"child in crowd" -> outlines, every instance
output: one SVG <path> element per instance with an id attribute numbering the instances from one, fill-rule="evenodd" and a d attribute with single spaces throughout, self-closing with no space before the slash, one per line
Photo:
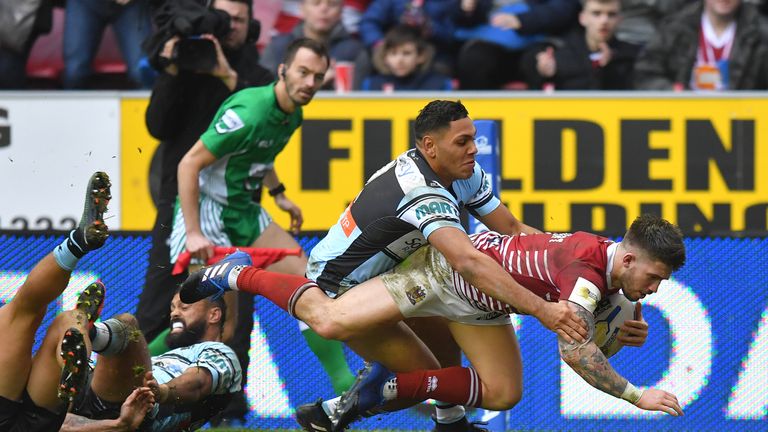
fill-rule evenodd
<path id="1" fill-rule="evenodd" d="M 582 0 L 583 8 L 579 15 L 579 25 L 565 34 L 529 49 L 523 56 L 521 66 L 529 88 L 540 89 L 546 83 L 553 84 L 556 89 L 565 90 L 628 90 L 633 88 L 633 66 L 640 47 L 618 40 L 615 36 L 617 26 L 621 18 L 621 0 Z"/>
<path id="2" fill-rule="evenodd" d="M 398 25 L 388 31 L 383 42 L 383 47 L 373 59 L 374 66 L 380 73 L 363 79 L 361 90 L 401 91 L 406 90 L 452 90 L 452 84 L 450 78 L 431 71 L 431 62 L 434 50 L 420 34 L 418 30 L 404 25 Z"/>

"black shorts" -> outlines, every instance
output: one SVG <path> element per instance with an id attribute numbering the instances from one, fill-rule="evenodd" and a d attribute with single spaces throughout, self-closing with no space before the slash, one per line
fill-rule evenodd
<path id="1" fill-rule="evenodd" d="M 59 430 L 66 416 L 66 410 L 62 405 L 61 412 L 54 412 L 36 405 L 25 391 L 21 401 L 13 401 L 4 397 L 0 397 L 0 432 L 46 432 Z"/>
<path id="2" fill-rule="evenodd" d="M 119 418 L 122 402 L 113 402 L 105 401 L 97 396 L 89 385 L 83 395 L 77 399 L 72 411 L 75 414 L 89 418 L 98 420 L 105 419 L 115 419 Z"/>

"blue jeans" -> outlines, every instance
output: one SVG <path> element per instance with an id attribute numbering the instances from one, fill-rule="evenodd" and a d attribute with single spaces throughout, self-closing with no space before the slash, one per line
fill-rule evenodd
<path id="1" fill-rule="evenodd" d="M 0 89 L 21 89 L 25 87 L 26 73 L 25 69 L 27 58 L 27 54 L 20 54 L 5 48 L 0 48 Z"/>
<path id="2" fill-rule="evenodd" d="M 127 5 L 122 6 L 110 0 L 67 0 L 66 4 L 63 49 L 64 65 L 64 88 L 70 89 L 85 88 L 92 71 L 92 63 L 107 25 L 112 24 L 130 79 L 137 84 L 141 82 L 139 62 L 143 54 L 140 43 L 151 33 L 150 14 L 147 0 L 131 0 Z"/>

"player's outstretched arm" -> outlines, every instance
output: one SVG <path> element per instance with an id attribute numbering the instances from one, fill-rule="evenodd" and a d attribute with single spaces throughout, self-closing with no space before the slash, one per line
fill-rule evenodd
<path id="1" fill-rule="evenodd" d="M 443 255 L 454 270 L 460 273 L 463 278 L 479 290 L 492 297 L 512 306 L 521 313 L 534 316 L 547 328 L 555 332 L 569 342 L 573 340 L 584 340 L 587 334 L 585 323 L 570 309 L 563 304 L 546 301 L 521 285 L 492 258 L 475 249 L 466 233 L 454 227 L 443 227 L 432 232 L 428 239 L 429 243 Z"/>
<path id="2" fill-rule="evenodd" d="M 586 322 L 589 332 L 587 340 L 582 343 L 571 343 L 558 336 L 558 341 L 561 358 L 578 374 L 592 386 L 606 393 L 618 398 L 624 399 L 642 409 L 652 411 L 662 411 L 674 416 L 684 414 L 675 396 L 662 390 L 650 389 L 643 391 L 638 389 L 615 371 L 594 341 L 594 332 L 595 324 L 594 315 L 581 306 L 571 302 L 567 302 L 570 308 Z"/>
<path id="3" fill-rule="evenodd" d="M 147 413 L 152 407 L 154 403 L 154 396 L 148 387 L 139 387 L 134 390 L 126 399 L 121 407 L 120 416 L 118 419 L 95 420 L 74 414 L 68 413 L 60 429 L 60 432 L 68 432 L 72 431 L 85 432 L 93 431 L 96 432 L 124 432 L 135 431 L 142 423 Z"/>
<path id="4" fill-rule="evenodd" d="M 154 395 L 156 400 L 159 404 L 182 405 L 188 405 L 199 401 L 211 395 L 213 382 L 211 373 L 208 369 L 201 367 L 190 367 L 177 377 L 163 384 L 159 384 L 153 377 L 151 372 L 147 372 L 145 379 L 145 386 L 149 387 Z"/>
<path id="5" fill-rule="evenodd" d="M 479 218 L 489 229 L 506 235 L 531 234 L 541 233 L 541 231 L 523 223 L 515 217 L 502 202 L 497 208 L 486 215 Z"/>

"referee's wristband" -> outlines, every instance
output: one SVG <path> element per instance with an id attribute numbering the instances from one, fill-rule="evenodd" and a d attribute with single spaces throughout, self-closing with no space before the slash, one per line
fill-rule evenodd
<path id="1" fill-rule="evenodd" d="M 268 190 L 268 194 L 273 197 L 274 197 L 283 193 L 286 191 L 285 185 L 281 182 L 280 184 L 273 188 Z"/>
<path id="2" fill-rule="evenodd" d="M 621 398 L 629 402 L 634 405 L 639 401 L 642 396 L 643 391 L 637 388 L 632 384 L 628 381 L 626 386 L 621 396 Z"/>

